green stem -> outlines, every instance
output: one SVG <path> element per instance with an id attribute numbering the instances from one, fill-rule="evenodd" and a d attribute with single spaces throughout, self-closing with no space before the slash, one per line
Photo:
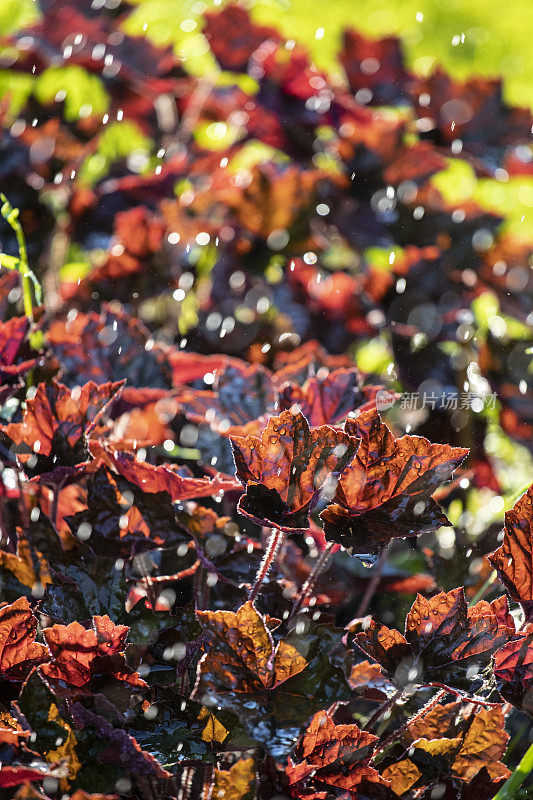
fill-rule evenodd
<path id="1" fill-rule="evenodd" d="M 0 263 L 10 269 L 17 269 L 21 276 L 24 311 L 30 323 L 30 332 L 29 339 L 31 346 L 35 349 L 39 349 L 42 344 L 42 336 L 40 332 L 34 330 L 34 322 L 32 288 L 31 284 L 33 282 L 37 304 L 41 301 L 41 287 L 30 268 L 28 262 L 26 242 L 23 230 L 19 220 L 19 210 L 11 205 L 4 194 L 0 192 L 0 199 L 2 203 L 1 210 L 2 216 L 14 231 L 17 241 L 19 253 L 19 258 L 15 259 L 4 254 L 0 254 Z M 30 376 L 28 381 L 32 382 Z"/>
<path id="2" fill-rule="evenodd" d="M 493 800 L 513 800 L 517 791 L 533 770 L 533 742 L 525 754 L 514 772 L 496 794 Z"/>
<path id="3" fill-rule="evenodd" d="M 497 573 L 494 569 L 481 587 L 468 603 L 469 607 L 474 605 L 484 598 L 484 597 L 492 585 L 495 581 L 497 577 Z"/>
<path id="4" fill-rule="evenodd" d="M 31 286 L 29 276 L 29 270 L 27 254 L 27 249 L 24 234 L 19 219 L 19 210 L 12 207 L 4 194 L 0 194 L 0 198 L 2 202 L 2 215 L 14 232 L 17 240 L 19 255 L 19 264 L 18 266 L 22 281 L 24 309 L 26 315 L 32 325 L 34 321 Z"/>

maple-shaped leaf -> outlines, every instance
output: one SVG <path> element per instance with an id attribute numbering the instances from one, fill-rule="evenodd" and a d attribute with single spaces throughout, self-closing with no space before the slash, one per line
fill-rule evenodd
<path id="1" fill-rule="evenodd" d="M 116 31 L 112 17 L 102 14 L 91 16 L 81 3 L 56 4 L 48 0 L 46 11 L 41 20 L 17 33 L 14 42 L 21 41 L 18 68 L 23 68 L 27 62 L 39 64 L 39 70 L 50 64 L 60 64 L 68 59 L 69 63 L 79 64 L 92 72 L 102 73 L 103 64 L 96 48 L 99 43 L 112 39 L 106 44 L 113 61 L 120 63 L 121 69 L 113 74 L 111 89 L 116 89 L 117 83 L 123 93 L 129 85 L 139 90 L 139 84 L 151 86 L 149 78 L 163 78 L 177 70 L 178 63 L 170 48 L 156 47 L 145 37 L 126 35 L 123 31 L 121 36 L 112 36 Z M 63 43 L 73 31 L 82 32 L 83 39 L 73 42 L 67 56 L 64 52 Z M 158 90 L 169 87 L 164 82 Z"/>
<path id="2" fill-rule="evenodd" d="M 473 710 L 470 704 L 460 701 L 443 704 L 438 703 L 409 723 L 402 735 L 402 741 L 409 744 L 419 739 L 433 740 L 441 738 L 453 739 L 459 737 L 462 743 L 453 763 L 453 775 L 470 782 L 484 767 L 494 779 L 507 776 L 508 770 L 499 761 L 504 755 L 509 738 L 505 728 L 505 721 L 501 706 L 497 705 Z"/>
<path id="3" fill-rule="evenodd" d="M 286 381 L 301 385 L 318 374 L 321 369 L 325 368 L 328 372 L 344 368 L 351 369 L 355 365 L 348 355 L 331 355 L 315 340 L 310 340 L 293 350 L 288 352 L 281 351 L 277 353 L 274 362 L 275 372 L 273 378 L 274 382 L 281 388 Z"/>
<path id="4" fill-rule="evenodd" d="M 306 790 L 319 789 L 322 784 L 349 792 L 350 797 L 356 795 L 358 785 L 363 779 L 372 783 L 387 785 L 376 770 L 367 763 L 378 737 L 365 731 L 360 730 L 356 724 L 336 724 L 332 716 L 326 711 L 319 711 L 313 717 L 306 731 L 289 760 L 286 772 L 289 785 L 307 784 Z M 303 786 L 301 786 L 302 796 L 308 796 Z"/>
<path id="5" fill-rule="evenodd" d="M 513 508 L 505 513 L 505 519 L 502 545 L 487 557 L 498 573 L 500 578 L 508 590 L 512 599 L 528 604 L 533 604 L 533 484 L 528 489 L 516 503 Z"/>
<path id="6" fill-rule="evenodd" d="M 48 659 L 48 653 L 45 646 L 35 641 L 37 630 L 37 622 L 27 600 L 24 596 L 11 604 L 0 607 L 0 675 L 9 680 L 23 680 L 34 666 L 42 663 Z"/>
<path id="7" fill-rule="evenodd" d="M 145 688 L 146 684 L 138 675 L 126 666 L 123 653 L 129 627 L 122 625 L 116 625 L 106 616 L 93 616 L 93 628 L 85 629 L 79 622 L 73 622 L 68 625 L 55 625 L 42 631 L 51 654 L 51 661 L 42 667 L 42 673 L 47 680 L 60 681 L 69 686 L 79 688 L 85 687 L 94 676 L 104 673 L 139 688 Z"/>
<path id="8" fill-rule="evenodd" d="M 194 695 L 207 705 L 221 707 L 237 715 L 253 739 L 263 743 L 276 758 L 284 759 L 292 742 L 315 711 L 334 700 L 348 699 L 350 692 L 345 676 L 347 656 L 341 641 L 341 631 L 335 631 L 327 626 L 307 624 L 292 628 L 284 638 L 275 635 L 275 625 L 247 602 L 236 611 L 198 612 L 200 623 L 209 638 L 209 645 L 198 666 L 197 680 Z"/>
<path id="9" fill-rule="evenodd" d="M 509 702 L 533 716 L 533 626 L 530 622 L 514 641 L 510 641 L 504 644 L 494 655 L 494 673 L 500 694 Z"/>
<path id="10" fill-rule="evenodd" d="M 401 686 L 440 683 L 466 691 L 475 691 L 482 685 L 483 671 L 489 664 L 492 656 L 502 645 L 515 635 L 514 621 L 508 611 L 504 613 L 500 600 L 490 604 L 483 601 L 468 609 L 462 586 L 449 592 L 442 592 L 429 599 L 418 595 L 406 618 L 405 635 L 371 620 L 366 630 L 355 634 L 355 641 L 363 651 L 380 663 L 385 673 L 396 684 Z"/>
<path id="11" fill-rule="evenodd" d="M 191 422 L 198 424 L 207 423 L 218 432 L 223 433 L 232 426 L 245 424 L 263 415 L 268 411 L 274 411 L 276 398 L 271 373 L 260 365 L 251 365 L 243 363 L 238 366 L 230 364 L 213 372 L 215 380 L 212 390 L 182 389 L 174 396 L 181 410 Z"/>
<path id="12" fill-rule="evenodd" d="M 47 583 L 44 596 L 39 605 L 40 611 L 50 617 L 52 621 L 67 625 L 74 621 L 90 623 L 93 616 L 107 614 L 114 620 L 119 620 L 123 616 L 128 592 L 128 586 L 124 570 L 117 567 L 115 559 L 95 555 L 83 542 L 59 558 L 52 560 L 53 581 Z M 85 536 L 86 529 L 82 528 L 79 534 Z"/>
<path id="13" fill-rule="evenodd" d="M 499 760 L 505 752 L 509 738 L 504 728 L 505 720 L 500 705 L 461 714 L 461 703 L 451 703 L 431 710 L 417 719 L 414 728 L 408 725 L 406 733 L 411 741 L 406 758 L 387 767 L 382 776 L 391 781 L 392 788 L 398 795 L 402 795 L 412 788 L 431 784 L 435 780 L 449 775 L 468 784 L 485 769 L 492 781 L 502 781 L 510 775 L 510 771 Z M 438 722 L 445 722 L 445 727 L 439 729 Z"/>
<path id="14" fill-rule="evenodd" d="M 57 467 L 73 467 L 83 461 L 87 456 L 85 437 L 98 423 L 110 408 L 123 384 L 120 382 L 97 385 L 90 381 L 82 387 L 69 388 L 55 381 L 48 385 L 40 383 L 34 397 L 27 400 L 22 422 L 5 425 L 2 429 L 7 436 L 17 447 L 16 451 L 20 461 L 28 467 L 30 473 L 41 474 L 54 471 Z"/>
<path id="15" fill-rule="evenodd" d="M 506 147 L 513 143 L 526 142 L 531 130 L 531 112 L 527 108 L 509 107 L 504 103 L 502 82 L 498 79 L 472 78 L 464 82 L 455 81 L 439 67 L 430 76 L 418 78 L 411 87 L 411 93 L 419 116 L 429 121 L 430 127 L 425 129 L 425 134 L 440 144 L 450 145 L 457 135 L 464 142 L 464 150 L 482 159 L 486 158 L 489 165 L 494 164 L 495 159 L 501 160 Z"/>
<path id="16" fill-rule="evenodd" d="M 510 736 L 505 729 L 505 718 L 500 705 L 495 707 L 478 709 L 470 717 L 467 722 L 468 726 L 462 737 L 462 745 L 452 765 L 453 772 L 459 777 L 466 781 L 472 780 L 482 768 L 486 768 L 492 779 L 508 778 L 510 771 L 499 760 L 504 756 Z"/>
<path id="17" fill-rule="evenodd" d="M 286 383 L 281 389 L 279 399 L 279 406 L 281 410 L 289 410 L 292 406 L 297 405 L 311 426 L 332 425 L 344 420 L 349 414 L 367 403 L 375 405 L 375 395 L 381 387 L 368 387 L 362 386 L 362 376 L 356 368 L 335 370 L 323 376 L 319 373 L 316 377 L 310 378 L 301 386 L 296 383 Z"/>
<path id="18" fill-rule="evenodd" d="M 328 499 L 334 494 L 336 479 L 352 460 L 356 447 L 356 440 L 342 432 L 327 426 L 310 429 L 305 417 L 299 412 L 286 411 L 275 417 L 271 417 L 261 436 L 231 437 L 232 444 L 238 478 L 247 490 L 238 503 L 239 512 L 260 524 L 273 526 L 281 530 L 306 530 L 309 526 L 309 515 L 323 496 Z"/>
<path id="19" fill-rule="evenodd" d="M 357 418 L 346 420 L 345 429 L 351 438 L 357 437 L 359 441 L 355 456 L 348 467 L 339 478 L 334 500 L 321 514 L 326 538 L 339 543 L 357 553 L 370 553 L 380 549 L 389 539 L 396 536 L 405 537 L 433 530 L 440 525 L 449 524 L 446 517 L 431 496 L 440 484 L 449 478 L 467 454 L 469 450 L 442 444 L 433 444 L 423 437 L 406 435 L 397 439 L 383 422 L 375 409 L 362 412 Z"/>
<path id="20" fill-rule="evenodd" d="M 48 327 L 47 338 L 61 367 L 61 380 L 71 388 L 92 380 L 98 383 L 128 379 L 128 387 L 170 388 L 169 372 L 163 352 L 154 343 L 149 332 L 140 320 L 124 312 L 115 310 L 103 303 L 100 313 L 78 314 L 56 319 Z"/>
<path id="21" fill-rule="evenodd" d="M 224 688 L 243 691 L 246 686 L 248 691 L 261 691 L 274 688 L 292 676 L 302 671 L 307 663 L 297 650 L 281 641 L 276 646 L 263 617 L 259 614 L 250 602 L 246 602 L 237 612 L 225 611 L 197 611 L 202 628 L 217 642 L 224 646 L 215 652 L 209 651 L 203 658 L 200 666 L 199 679 L 203 690 Z"/>
<path id="22" fill-rule="evenodd" d="M 107 446 L 93 440 L 89 444 L 89 449 L 92 455 L 102 463 L 111 468 L 143 492 L 154 493 L 166 492 L 174 503 L 187 499 L 212 496 L 224 491 L 242 491 L 241 484 L 237 481 L 222 474 L 216 474 L 212 479 L 204 478 L 193 478 L 187 468 L 176 468 L 169 464 L 154 465 L 137 460 L 133 454 L 128 452 L 120 453 Z"/>

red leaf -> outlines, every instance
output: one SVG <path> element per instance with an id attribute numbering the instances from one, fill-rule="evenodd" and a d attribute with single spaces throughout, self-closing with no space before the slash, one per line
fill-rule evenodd
<path id="1" fill-rule="evenodd" d="M 327 711 L 320 711 L 314 715 L 304 735 L 298 744 L 286 768 L 286 773 L 290 786 L 310 781 L 309 789 L 319 788 L 322 783 L 355 794 L 358 785 L 363 779 L 376 784 L 389 785 L 380 776 L 377 771 L 365 763 L 368 759 L 378 738 L 372 734 L 361 730 L 355 724 L 337 725 Z M 301 786 L 301 796 L 308 797 L 307 791 Z"/>
<path id="2" fill-rule="evenodd" d="M 214 642 L 200 663 L 196 691 L 200 697 L 205 691 L 261 692 L 275 688 L 306 667 L 307 661 L 293 646 L 283 641 L 275 644 L 267 624 L 267 619 L 257 612 L 252 603 L 246 602 L 236 611 L 197 611 L 202 627 Z"/>
<path id="3" fill-rule="evenodd" d="M 349 436 L 328 426 L 310 429 L 303 414 L 285 411 L 277 417 L 271 417 L 261 436 L 231 437 L 238 478 L 246 489 L 246 493 L 239 502 L 239 512 L 260 524 L 273 526 L 281 530 L 306 530 L 309 526 L 309 515 L 320 499 L 327 499 L 333 493 L 335 479 L 349 463 L 355 451 L 356 441 Z"/>
<path id="4" fill-rule="evenodd" d="M 180 474 L 179 470 L 187 472 L 186 468 L 174 468 L 170 465 L 163 464 L 155 466 L 145 462 L 137 461 L 133 454 L 127 452 L 119 453 L 108 446 L 92 440 L 89 444 L 89 449 L 94 458 L 110 467 L 143 491 L 153 493 L 165 491 L 169 494 L 173 502 L 189 499 L 211 496 L 223 491 L 242 491 L 241 486 L 238 481 L 220 474 L 211 479 L 190 477 L 190 474 Z"/>
<path id="5" fill-rule="evenodd" d="M 286 381 L 303 384 L 306 379 L 314 377 L 322 366 L 330 370 L 343 368 L 353 368 L 353 361 L 346 355 L 329 355 L 316 340 L 311 340 L 289 352 L 281 351 L 277 353 L 274 365 L 275 369 L 274 380 L 280 387 Z"/>
<path id="6" fill-rule="evenodd" d="M 515 635 L 515 627 L 505 602 L 500 599 L 490 604 L 482 602 L 468 609 L 462 587 L 446 593 L 442 592 L 429 599 L 418 595 L 406 618 L 405 636 L 372 620 L 364 631 L 356 634 L 355 639 L 361 649 L 381 664 L 386 674 L 401 686 L 408 684 L 441 683 L 461 689 L 475 691 L 477 677 L 490 661 L 491 657 L 501 645 Z"/>
<path id="7" fill-rule="evenodd" d="M 2 765 L 0 772 L 0 787 L 5 788 L 13 787 L 22 784 L 36 781 L 40 782 L 49 777 L 54 778 L 54 773 L 44 767 L 40 769 L 38 768 L 21 765 Z"/>
<path id="8" fill-rule="evenodd" d="M 83 436 L 93 429 L 109 408 L 124 382 L 108 383 L 97 386 L 92 381 L 72 389 L 54 381 L 50 385 L 40 384 L 33 399 L 27 400 L 22 423 L 11 423 L 3 427 L 4 432 L 17 445 L 21 445 L 26 448 L 18 457 L 25 464 L 33 453 L 37 454 L 44 462 L 39 472 L 54 468 L 56 462 L 48 463 L 47 457 L 53 457 L 55 449 L 63 448 L 71 452 L 70 460 L 77 464 L 83 460 Z"/>
<path id="9" fill-rule="evenodd" d="M 406 435 L 397 439 L 381 420 L 377 411 L 369 410 L 346 422 L 345 429 L 349 435 L 360 439 L 355 457 L 339 479 L 334 501 L 322 514 L 326 538 L 340 543 L 358 553 L 368 553 L 378 550 L 392 537 L 416 535 L 448 523 L 447 519 L 431 496 L 440 484 L 448 479 L 467 454 L 468 450 L 443 444 L 433 444 L 423 437 Z"/>
<path id="10" fill-rule="evenodd" d="M 232 367 L 238 369 L 242 366 L 242 362 L 238 359 L 216 354 L 207 356 L 197 353 L 185 351 L 173 347 L 168 353 L 168 359 L 172 374 L 172 382 L 175 387 L 201 380 L 209 374 L 223 373 L 227 368 Z"/>
<path id="11" fill-rule="evenodd" d="M 532 571 L 533 557 L 533 484 L 517 502 L 512 509 L 506 512 L 502 545 L 487 557 L 498 573 L 500 578 L 509 591 L 511 597 L 515 600 L 529 603 L 533 602 L 533 575 Z"/>
<path id="12" fill-rule="evenodd" d="M 51 653 L 51 662 L 40 668 L 47 679 L 63 681 L 70 686 L 78 688 L 84 687 L 95 675 L 102 673 L 109 674 L 119 680 L 123 680 L 139 688 L 145 688 L 146 684 L 138 675 L 126 666 L 122 651 L 124 647 L 129 628 L 123 625 L 115 625 L 107 615 L 93 617 L 93 628 L 88 630 L 76 621 L 66 626 L 57 624 L 43 630 L 43 635 Z"/>
<path id="13" fill-rule="evenodd" d="M 15 377 L 25 372 L 34 367 L 36 363 L 36 359 L 31 359 L 16 363 L 17 357 L 24 341 L 29 327 L 29 323 L 27 317 L 13 317 L 5 322 L 0 322 L 0 382 L 10 382 Z"/>
<path id="14" fill-rule="evenodd" d="M 223 369 L 218 369 L 214 372 L 215 382 L 212 390 L 183 389 L 176 394 L 176 400 L 181 410 L 191 422 L 198 424 L 207 423 L 213 430 L 223 434 L 232 426 L 241 426 L 257 419 L 268 411 L 274 412 L 276 398 L 271 373 L 264 366 L 240 362 L 226 364 Z"/>
<path id="15" fill-rule="evenodd" d="M 517 639 L 506 643 L 494 655 L 494 673 L 497 680 L 500 693 L 504 698 L 517 707 L 533 715 L 533 627 L 530 623 Z"/>
<path id="16" fill-rule="evenodd" d="M 288 383 L 283 386 L 280 394 L 279 405 L 281 410 L 287 410 L 297 404 L 311 426 L 332 425 L 345 419 L 347 415 L 369 401 L 375 406 L 375 398 L 371 399 L 374 387 L 362 387 L 362 375 L 356 368 L 350 369 L 340 369 L 308 379 L 303 386 L 293 383 Z"/>
<path id="17" fill-rule="evenodd" d="M 37 622 L 26 598 L 21 597 L 12 604 L 0 607 L 0 674 L 5 678 L 12 680 L 23 680 L 34 666 L 43 662 L 48 658 L 47 650 L 45 646 L 36 642 Z"/>
<path id="18" fill-rule="evenodd" d="M 232 71 L 245 72 L 252 53 L 266 40 L 279 41 L 280 37 L 276 29 L 269 27 L 255 25 L 251 20 L 247 9 L 231 4 L 218 13 L 208 12 L 204 15 L 205 24 L 204 33 L 215 56 L 223 69 Z"/>
<path id="19" fill-rule="evenodd" d="M 127 379 L 129 387 L 169 388 L 168 369 L 163 352 L 153 342 L 150 333 L 139 319 L 103 304 L 99 313 L 69 315 L 67 319 L 59 318 L 53 321 L 47 332 L 47 338 L 61 367 L 62 380 L 69 386 L 75 386 L 93 380 L 97 383 L 104 383 L 108 381 Z"/>
<path id="20" fill-rule="evenodd" d="M 374 664 L 366 660 L 355 665 L 352 669 L 348 679 L 351 688 L 362 695 L 366 699 L 382 702 L 388 698 L 395 691 L 393 686 L 383 673 L 379 664 Z"/>
<path id="21" fill-rule="evenodd" d="M 339 56 L 352 91 L 369 90 L 370 94 L 360 101 L 365 104 L 370 102 L 377 105 L 391 105 L 406 96 L 406 85 L 411 77 L 404 66 L 400 39 L 391 36 L 376 40 L 368 39 L 353 29 L 344 31 L 343 48 Z"/>
<path id="22" fill-rule="evenodd" d="M 438 69 L 427 78 L 418 78 L 412 89 L 413 99 L 418 106 L 417 111 L 420 117 L 431 120 L 433 129 L 437 131 L 439 140 L 449 144 L 458 137 L 463 141 L 465 150 L 483 156 L 485 150 L 521 142 L 525 142 L 529 139 L 531 130 L 531 114 L 528 109 L 507 107 L 503 100 L 501 80 L 495 79 L 473 78 L 463 83 L 453 80 L 442 69 Z"/>

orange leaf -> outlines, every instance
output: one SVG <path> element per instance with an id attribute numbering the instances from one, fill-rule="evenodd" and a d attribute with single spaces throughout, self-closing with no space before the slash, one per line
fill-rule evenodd
<path id="1" fill-rule="evenodd" d="M 489 560 L 498 573 L 500 578 L 509 591 L 513 600 L 533 603 L 533 484 L 517 502 L 512 509 L 506 512 L 502 545 L 489 556 Z"/>
<path id="2" fill-rule="evenodd" d="M 23 680 L 34 666 L 47 660 L 48 656 L 45 646 L 34 641 L 37 629 L 37 622 L 26 598 L 22 597 L 10 605 L 5 605 L 0 608 L 0 674 L 7 679 L 16 680 Z"/>

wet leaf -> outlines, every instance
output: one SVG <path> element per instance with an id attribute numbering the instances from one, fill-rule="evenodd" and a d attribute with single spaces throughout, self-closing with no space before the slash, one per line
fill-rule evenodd
<path id="1" fill-rule="evenodd" d="M 361 649 L 381 664 L 386 674 L 399 686 L 440 683 L 469 692 L 474 692 L 483 684 L 483 673 L 495 652 L 510 638 L 515 637 L 515 628 L 510 615 L 501 616 L 501 607 L 497 604 L 481 603 L 471 608 L 467 607 L 463 589 L 459 588 L 446 593 L 442 592 L 429 599 L 418 595 L 406 618 L 405 636 L 371 619 L 365 631 L 356 634 L 355 640 Z"/>
<path id="2" fill-rule="evenodd" d="M 26 598 L 20 598 L 10 605 L 0 606 L 0 674 L 9 680 L 22 681 L 34 666 L 42 663 L 48 659 L 48 654 L 45 646 L 35 641 L 37 630 L 37 622 Z"/>
<path id="3" fill-rule="evenodd" d="M 308 526 L 309 515 L 317 504 L 333 495 L 337 477 L 349 463 L 355 451 L 355 440 L 343 433 L 327 426 L 311 429 L 302 414 L 285 411 L 277 417 L 271 417 L 260 438 L 253 436 L 231 438 L 238 477 L 247 491 L 238 504 L 240 512 L 261 524 L 270 525 L 283 530 L 305 530 Z"/>
<path id="4" fill-rule="evenodd" d="M 290 785 L 306 782 L 310 783 L 310 788 L 324 784 L 356 794 L 358 784 L 363 780 L 378 784 L 386 784 L 377 771 L 368 765 L 367 761 L 373 750 L 378 738 L 372 734 L 359 729 L 357 725 L 337 725 L 327 711 L 319 711 L 313 717 L 305 733 L 297 745 L 286 769 L 287 777 Z"/>
<path id="5" fill-rule="evenodd" d="M 42 673 L 47 680 L 63 682 L 71 687 L 82 688 L 95 676 L 101 673 L 108 673 L 119 680 L 123 680 L 135 687 L 144 688 L 146 685 L 140 677 L 126 666 L 122 652 L 124 648 L 128 630 L 127 626 L 114 624 L 107 615 L 94 617 L 92 629 L 86 629 L 79 623 L 75 621 L 66 626 L 57 624 L 43 630 L 43 634 L 51 654 L 51 662 L 42 667 Z"/>
<path id="6" fill-rule="evenodd" d="M 467 454 L 468 450 L 431 443 L 423 437 L 407 435 L 397 439 L 381 420 L 377 411 L 369 410 L 346 422 L 345 429 L 350 436 L 360 440 L 353 460 L 339 479 L 333 503 L 321 514 L 326 538 L 340 543 L 358 553 L 370 553 L 380 549 L 393 536 L 414 536 L 447 523 L 447 519 L 431 496 L 440 484 L 448 479 Z"/>
<path id="7" fill-rule="evenodd" d="M 533 485 L 527 491 L 517 502 L 512 509 L 506 512 L 502 545 L 488 557 L 491 563 L 498 572 L 500 578 L 507 588 L 512 599 L 528 603 L 533 602 L 533 576 L 531 567 L 533 551 Z"/>

